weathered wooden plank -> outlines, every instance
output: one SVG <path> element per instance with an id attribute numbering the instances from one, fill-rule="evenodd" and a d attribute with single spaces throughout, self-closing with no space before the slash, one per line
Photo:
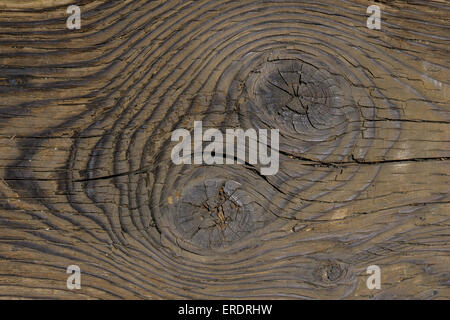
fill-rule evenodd
<path id="1" fill-rule="evenodd" d="M 69 30 L 66 26 L 68 0 L 24 1 L 1 0 L 0 14 L 0 298 L 132 299 L 199 298 L 385 299 L 389 298 L 450 299 L 449 188 L 450 165 L 449 6 L 447 1 L 377 1 L 382 11 L 382 30 L 371 30 L 366 27 L 368 1 L 258 1 L 78 1 L 82 14 L 81 30 Z M 192 129 L 195 121 L 202 121 L 205 128 L 280 129 L 280 169 L 275 176 L 261 176 L 258 165 L 173 165 L 171 133 L 180 128 Z M 70 291 L 66 287 L 66 268 L 74 263 L 82 269 L 82 289 Z M 378 264 L 382 273 L 382 290 L 368 290 L 366 268 Z"/>

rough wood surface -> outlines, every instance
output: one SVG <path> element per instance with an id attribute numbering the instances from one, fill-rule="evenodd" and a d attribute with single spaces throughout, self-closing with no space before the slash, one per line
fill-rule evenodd
<path id="1" fill-rule="evenodd" d="M 372 2 L 358 0 L 338 1 L 250 1 L 72 1 L 60 0 L 32 1 L 0 0 L 0 298 L 132 299 L 199 298 L 387 299 L 391 298 L 450 299 L 449 162 L 450 157 L 449 56 L 450 4 L 446 1 L 381 1 L 382 30 L 368 30 L 366 9 Z M 274 176 L 261 176 L 254 165 L 173 165 L 170 158 L 172 130 L 192 127 L 194 120 L 202 120 L 206 128 L 280 128 L 280 172 Z M 82 269 L 82 290 L 66 289 L 66 268 L 74 263 Z M 82 8 L 82 29 L 68 31 L 66 7 L 74 3 Z M 367 266 L 381 266 L 382 290 L 367 290 Z"/>

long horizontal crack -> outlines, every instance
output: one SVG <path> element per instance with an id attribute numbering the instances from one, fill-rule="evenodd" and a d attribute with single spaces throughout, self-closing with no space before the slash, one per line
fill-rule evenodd
<path id="1" fill-rule="evenodd" d="M 280 151 L 278 152 L 293 159 L 304 161 L 309 163 L 304 163 L 303 165 L 341 168 L 342 167 L 354 165 L 378 165 L 392 163 L 419 162 L 442 161 L 449 161 L 450 157 L 438 157 L 418 158 L 396 159 L 387 160 L 371 161 L 362 161 L 357 159 L 352 156 L 352 161 L 344 161 L 330 162 L 314 159 L 296 156 L 290 154 L 286 152 Z M 142 168 L 137 170 L 110 175 L 83 179 L 71 180 L 74 182 L 85 182 L 90 181 L 111 179 L 113 178 L 146 172 L 148 171 L 148 168 Z M 5 181 L 22 181 L 26 180 L 31 181 L 46 181 L 65 180 L 67 179 L 23 178 L 9 178 L 1 180 Z"/>
<path id="2" fill-rule="evenodd" d="M 345 166 L 356 165 L 377 165 L 389 163 L 419 162 L 438 161 L 446 161 L 450 160 L 450 157 L 431 157 L 417 158 L 395 159 L 386 160 L 368 161 L 363 161 L 356 159 L 352 154 L 352 161 L 334 161 L 329 162 L 316 159 L 307 158 L 293 155 L 286 152 L 280 150 L 279 153 L 294 159 L 303 161 L 312 162 L 312 164 L 304 164 L 309 165 L 317 166 L 317 165 L 329 167 L 336 167 L 336 168 Z"/>
<path id="3" fill-rule="evenodd" d="M 81 179 L 73 180 L 73 182 L 85 182 L 90 181 L 101 180 L 110 179 L 122 176 L 126 176 L 129 175 L 142 173 L 147 171 L 147 168 L 143 168 L 133 171 L 125 172 L 111 175 L 98 177 Z"/>

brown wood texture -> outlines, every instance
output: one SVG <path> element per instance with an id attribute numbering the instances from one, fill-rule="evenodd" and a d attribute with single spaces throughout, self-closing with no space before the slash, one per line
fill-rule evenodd
<path id="1" fill-rule="evenodd" d="M 0 298 L 110 299 L 223 298 L 314 299 L 450 299 L 450 237 L 449 222 L 450 96 L 449 67 L 450 6 L 448 1 L 262 1 L 254 0 L 228 1 L 72 1 L 60 0 L 22 1 L 0 0 Z M 177 128 L 191 129 L 197 119 L 207 128 L 280 129 L 280 170 L 275 176 L 262 176 L 254 165 L 173 165 L 171 134 Z M 67 7 L 73 3 L 81 6 L 82 29 L 66 29 Z M 382 30 L 368 30 L 366 8 L 377 3 L 382 11 Z M 81 290 L 66 289 L 66 268 L 73 263 L 81 268 Z M 381 290 L 368 290 L 366 268 L 372 264 L 381 267 Z"/>

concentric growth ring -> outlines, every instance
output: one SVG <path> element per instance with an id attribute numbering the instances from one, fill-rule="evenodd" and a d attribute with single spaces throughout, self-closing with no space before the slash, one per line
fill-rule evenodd
<path id="1" fill-rule="evenodd" d="M 168 279 L 188 285 L 219 270 L 226 276 L 225 265 L 217 264 L 221 252 L 231 254 L 220 258 L 244 272 L 259 272 L 268 266 L 256 266 L 251 259 L 268 238 L 300 221 L 318 218 L 357 197 L 376 178 L 377 168 L 365 171 L 368 182 L 348 192 L 344 188 L 358 173 L 359 167 L 348 168 L 338 181 L 324 188 L 322 182 L 337 174 L 337 167 L 329 164 L 351 161 L 352 157 L 364 160 L 377 133 L 369 124 L 375 115 L 373 92 L 369 91 L 372 75 L 361 67 L 374 52 L 368 50 L 363 61 L 351 60 L 357 43 L 359 50 L 366 50 L 365 31 L 355 33 L 351 42 L 335 34 L 345 34 L 350 28 L 341 21 L 326 21 L 317 10 L 307 11 L 304 3 L 254 3 L 212 2 L 193 3 L 164 22 L 170 29 L 155 29 L 140 40 L 148 44 L 139 54 L 146 59 L 130 60 L 128 77 L 133 80 L 123 86 L 122 95 L 111 110 L 82 132 L 81 136 L 91 136 L 100 129 L 107 133 L 93 145 L 81 140 L 77 141 L 70 166 L 87 172 L 87 176 L 79 176 L 74 169 L 72 192 L 72 202 L 93 205 L 104 211 L 114 243 L 128 244 L 124 234 L 128 234 L 144 247 L 147 255 L 141 258 L 148 268 L 158 268 L 163 265 Z M 173 130 L 183 128 L 191 130 L 194 121 L 202 121 L 205 128 L 280 129 L 280 171 L 276 176 L 263 178 L 255 167 L 247 165 L 216 166 L 192 165 L 176 166 L 169 160 L 173 144 L 169 139 Z M 104 194 L 102 190 L 113 183 L 116 193 Z M 105 169 L 110 161 L 114 162 L 113 171 Z M 306 165 L 298 159 L 309 161 L 319 166 Z M 188 277 L 182 275 L 185 269 L 191 270 Z M 312 18 L 317 22 L 313 25 L 305 23 Z M 110 180 L 98 179 L 102 176 L 112 176 Z M 397 111 L 393 108 L 387 111 L 395 115 Z M 389 145 L 382 152 L 389 152 Z"/>
<path id="2" fill-rule="evenodd" d="M 120 242 L 126 241 L 116 230 L 132 234 L 149 249 L 158 251 L 171 266 L 167 271 L 170 277 L 177 275 L 181 260 L 170 254 L 170 248 L 196 266 L 200 256 L 202 268 L 208 268 L 208 261 L 223 250 L 240 250 L 264 244 L 261 240 L 267 235 L 298 219 L 307 219 L 323 215 L 335 206 L 322 203 L 320 210 L 306 210 L 317 199 L 326 199 L 334 192 L 339 192 L 359 172 L 357 167 L 350 169 L 337 184 L 324 191 L 319 182 L 336 173 L 336 168 L 303 166 L 296 158 L 309 159 L 321 163 L 347 161 L 353 156 L 364 159 L 376 134 L 375 130 L 361 127 L 370 123 L 375 113 L 373 100 L 365 86 L 370 84 L 370 74 L 359 67 L 360 61 L 348 61 L 356 42 L 363 51 L 367 46 L 363 32 L 356 33 L 350 43 L 344 38 L 335 35 L 349 29 L 342 21 L 336 21 L 332 27 L 315 11 L 305 12 L 305 4 L 278 3 L 277 8 L 262 2 L 251 4 L 203 2 L 180 12 L 165 24 L 178 32 L 165 35 L 163 28 L 148 33 L 143 41 L 152 44 L 162 37 L 170 36 L 156 46 L 149 45 L 141 54 L 148 58 L 140 61 L 138 70 L 148 70 L 128 75 L 134 78 L 112 111 L 86 129 L 82 135 L 90 135 L 102 126 L 109 132 L 92 147 L 84 148 L 81 139 L 72 159 L 72 167 L 82 167 L 87 152 L 89 161 L 84 168 L 88 174 L 77 190 L 84 190 L 92 203 L 102 209 L 110 222 L 113 238 Z M 206 128 L 280 129 L 280 173 L 264 180 L 253 167 L 246 166 L 176 166 L 170 161 L 171 131 L 180 128 L 192 129 L 194 120 L 201 121 Z M 94 178 L 112 175 L 117 194 L 103 194 L 100 190 L 111 181 Z M 375 167 L 368 177 L 368 183 L 343 198 L 356 197 L 376 175 Z M 102 172 L 110 160 L 114 162 L 114 171 Z M 312 16 L 317 23 L 313 26 L 304 23 Z M 212 10 L 227 9 L 219 15 L 214 15 Z M 156 266 L 159 262 L 150 259 L 149 263 Z M 73 181 L 83 179 L 74 175 Z M 237 19 L 242 22 L 228 23 Z"/>

